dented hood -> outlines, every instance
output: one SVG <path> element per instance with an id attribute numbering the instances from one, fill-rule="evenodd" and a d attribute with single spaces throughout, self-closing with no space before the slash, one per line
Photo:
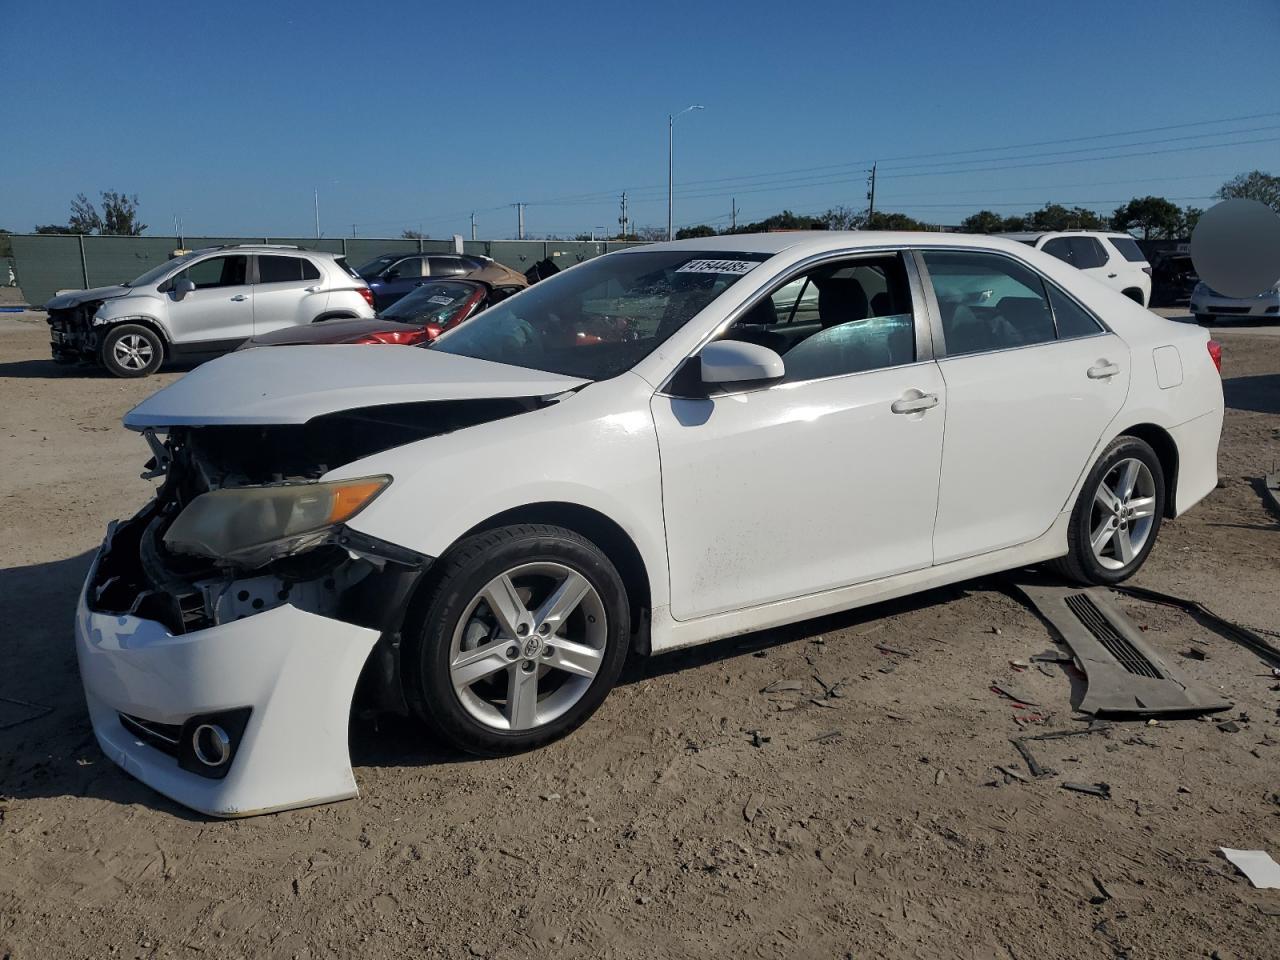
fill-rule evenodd
<path id="1" fill-rule="evenodd" d="M 124 285 L 114 285 L 84 290 L 63 291 L 59 293 L 45 304 L 44 310 L 56 310 L 67 309 L 94 301 L 98 301 L 117 298 L 129 294 L 132 288 Z"/>
<path id="2" fill-rule="evenodd" d="M 388 345 L 320 345 L 261 348 L 230 354 L 203 365 L 141 403 L 126 415 L 123 424 L 132 429 L 173 426 L 299 424 L 321 415 L 365 407 L 440 400 L 495 399 L 554 395 L 585 384 L 585 380 L 420 348 Z"/>

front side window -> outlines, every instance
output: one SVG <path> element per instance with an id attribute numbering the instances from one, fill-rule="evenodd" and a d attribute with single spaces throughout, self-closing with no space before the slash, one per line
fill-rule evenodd
<path id="1" fill-rule="evenodd" d="M 175 280 L 183 278 L 190 279 L 194 284 L 196 289 L 205 289 L 244 285 L 247 281 L 247 269 L 248 257 L 244 255 L 231 255 L 208 258 L 195 263 L 175 276 Z"/>
<path id="2" fill-rule="evenodd" d="M 913 312 L 908 279 L 901 255 L 894 254 L 834 262 L 824 265 L 790 281 L 746 311 L 723 336 L 768 347 L 783 357 L 786 383 L 857 373 L 910 363 L 916 360 Z"/>
<path id="3" fill-rule="evenodd" d="M 639 251 L 600 256 L 546 279 L 513 298 L 487 310 L 437 339 L 430 349 L 592 380 L 608 379 L 631 369 L 743 276 L 769 257 L 765 254 L 739 252 Z"/>
<path id="4" fill-rule="evenodd" d="M 377 277 L 397 260 L 397 255 L 382 255 L 360 266 L 356 271 L 357 275 L 367 280 Z"/>
<path id="5" fill-rule="evenodd" d="M 411 257 L 399 261 L 387 274 L 387 279 L 412 279 L 424 277 L 424 259 L 420 257 Z"/>
<path id="6" fill-rule="evenodd" d="M 1104 328 L 1089 312 L 1034 271 L 1010 258 L 991 253 L 958 251 L 922 251 L 938 304 L 946 351 L 949 356 L 994 351 L 1104 333 Z"/>

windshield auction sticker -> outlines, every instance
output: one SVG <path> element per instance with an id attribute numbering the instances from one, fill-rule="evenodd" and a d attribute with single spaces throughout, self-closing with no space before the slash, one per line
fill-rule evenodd
<path id="1" fill-rule="evenodd" d="M 759 264 L 754 261 L 700 259 L 691 261 L 676 270 L 677 273 L 702 273 L 744 275 Z"/>

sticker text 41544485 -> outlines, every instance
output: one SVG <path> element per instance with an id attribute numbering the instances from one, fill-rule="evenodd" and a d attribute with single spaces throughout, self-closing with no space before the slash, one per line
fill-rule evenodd
<path id="1" fill-rule="evenodd" d="M 703 273 L 743 275 L 760 264 L 754 261 L 715 259 L 696 259 L 689 262 L 677 269 L 676 273 Z"/>

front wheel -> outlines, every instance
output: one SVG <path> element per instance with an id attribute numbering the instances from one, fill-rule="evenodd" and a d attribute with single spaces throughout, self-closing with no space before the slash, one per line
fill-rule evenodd
<path id="1" fill-rule="evenodd" d="M 1164 473 L 1158 458 L 1148 443 L 1135 437 L 1121 436 L 1108 445 L 1088 475 L 1072 513 L 1068 531 L 1069 554 L 1053 563 L 1057 572 L 1070 579 L 1087 584 L 1114 584 L 1129 578 L 1142 566 L 1155 543 L 1164 512 L 1166 493 Z"/>
<path id="2" fill-rule="evenodd" d="M 408 633 L 402 662 L 407 696 L 419 716 L 457 748 L 481 755 L 504 755 L 537 747 L 570 733 L 598 708 L 622 671 L 630 633 L 629 606 L 624 583 L 611 562 L 594 544 L 571 530 L 548 525 L 529 524 L 499 528 L 467 538 L 446 554 L 419 625 Z"/>
<path id="3" fill-rule="evenodd" d="M 114 376 L 125 378 L 139 378 L 155 373 L 160 367 L 164 358 L 164 346 L 159 336 L 149 328 L 136 324 L 122 324 L 111 329 L 104 338 L 100 355 L 103 366 Z"/>

